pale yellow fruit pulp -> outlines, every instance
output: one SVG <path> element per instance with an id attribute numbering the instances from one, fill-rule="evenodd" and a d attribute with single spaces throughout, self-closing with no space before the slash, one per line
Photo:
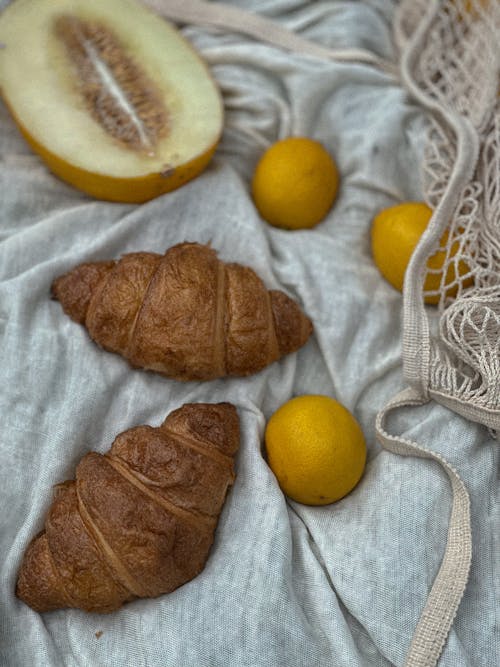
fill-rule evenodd
<path id="1" fill-rule="evenodd" d="M 223 107 L 220 93 L 206 66 L 190 45 L 174 27 L 133 0 L 16 0 L 0 15 L 0 85 L 4 99 L 21 131 L 33 148 L 56 174 L 73 185 L 96 197 L 121 201 L 143 201 L 180 186 L 197 175 L 205 168 L 214 152 L 221 135 L 223 122 Z M 166 113 L 167 127 L 155 143 L 141 148 L 131 147 L 111 136 L 89 111 L 77 80 L 74 62 L 68 57 L 67 46 L 57 33 L 56 26 L 61 17 L 69 17 L 85 24 L 103 26 L 123 48 L 127 58 L 144 74 L 145 88 L 154 92 L 155 98 Z M 93 54 L 97 67 L 120 103 L 129 104 L 90 45 L 84 44 Z"/>

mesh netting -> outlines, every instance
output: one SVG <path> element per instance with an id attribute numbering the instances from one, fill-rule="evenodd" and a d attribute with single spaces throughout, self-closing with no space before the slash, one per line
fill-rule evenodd
<path id="1" fill-rule="evenodd" d="M 500 3 L 495 0 L 403 0 L 399 7 L 395 27 L 395 38 L 400 50 L 402 79 L 407 89 L 428 113 L 429 126 L 424 161 L 424 197 L 433 211 L 431 219 L 409 263 L 404 288 L 403 360 L 406 379 L 412 385 L 382 410 L 377 419 L 377 437 L 384 447 L 396 453 L 427 457 L 440 462 L 449 477 L 453 494 L 445 554 L 414 633 L 405 663 L 405 667 L 434 667 L 437 663 L 469 578 L 472 546 L 468 492 L 452 465 L 427 448 L 386 432 L 385 421 L 389 412 L 401 406 L 415 405 L 433 398 L 466 417 L 500 431 L 500 45 Z"/>
<path id="2" fill-rule="evenodd" d="M 429 111 L 428 140 L 424 158 L 424 187 L 426 201 L 435 213 L 410 265 L 407 277 L 405 323 L 411 334 L 405 338 L 405 366 L 409 380 L 459 412 L 496 429 L 500 428 L 500 51 L 500 3 L 496 0 L 443 0 L 438 3 L 404 0 L 399 9 L 395 33 L 403 57 L 403 75 L 410 90 Z M 437 305 L 437 309 L 424 308 L 424 300 Z"/>

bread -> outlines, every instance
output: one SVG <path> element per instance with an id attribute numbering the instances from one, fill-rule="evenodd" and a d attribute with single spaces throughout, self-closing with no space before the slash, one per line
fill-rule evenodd
<path id="1" fill-rule="evenodd" d="M 235 479 L 233 459 L 239 445 L 239 422 L 236 410 L 230 403 L 208 404 L 187 404 L 171 413 L 160 427 L 140 426 L 132 428 L 118 435 L 109 451 L 104 456 L 94 451 L 85 455 L 76 468 L 76 479 L 58 484 L 42 531 L 28 546 L 19 571 L 16 595 L 35 610 L 41 612 L 63 607 L 74 607 L 93 612 L 111 612 L 126 602 L 138 598 L 152 598 L 172 591 L 199 574 L 204 567 L 214 538 L 214 533 L 227 492 Z"/>
<path id="2" fill-rule="evenodd" d="M 52 296 L 60 302 L 65 312 L 75 321 L 85 325 L 92 339 L 104 349 L 121 354 L 134 367 L 149 369 L 178 380 L 208 380 L 225 376 L 244 376 L 255 373 L 304 345 L 312 331 L 312 324 L 294 301 L 281 291 L 267 289 L 253 270 L 238 264 L 221 262 L 211 247 L 194 243 L 182 243 L 171 248 L 163 255 L 141 252 L 124 255 L 119 261 L 106 261 L 82 264 L 55 280 L 52 286 Z"/>

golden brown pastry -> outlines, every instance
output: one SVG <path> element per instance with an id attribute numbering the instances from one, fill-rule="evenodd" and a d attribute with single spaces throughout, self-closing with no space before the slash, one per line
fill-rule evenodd
<path id="1" fill-rule="evenodd" d="M 233 459 L 239 445 L 239 420 L 235 407 L 229 403 L 209 404 L 187 404 L 171 413 L 160 427 L 138 426 L 118 435 L 109 451 L 104 455 L 94 452 L 85 455 L 76 468 L 76 479 L 56 485 L 54 498 L 45 521 L 45 528 L 29 545 L 19 571 L 16 594 L 33 609 L 41 612 L 63 607 L 74 607 L 93 612 L 111 612 L 133 598 L 152 598 L 171 591 L 193 578 L 203 569 L 213 541 L 215 528 L 228 490 L 234 480 Z"/>
<path id="2" fill-rule="evenodd" d="M 312 331 L 312 324 L 294 301 L 281 291 L 267 289 L 253 270 L 238 264 L 221 262 L 211 247 L 194 243 L 183 243 L 170 248 L 165 255 L 143 252 L 124 255 L 119 261 L 87 263 L 81 265 L 55 280 L 52 286 L 52 296 L 60 301 L 65 312 L 75 321 L 85 325 L 92 339 L 105 349 L 123 355 L 132 366 L 149 369 L 179 380 L 208 380 L 228 375 L 243 376 L 255 373 L 285 355 L 295 351 L 306 342 Z"/>

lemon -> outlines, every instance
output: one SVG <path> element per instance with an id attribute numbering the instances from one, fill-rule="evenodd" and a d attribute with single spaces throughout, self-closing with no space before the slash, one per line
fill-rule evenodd
<path id="1" fill-rule="evenodd" d="M 271 225 L 287 229 L 312 228 L 324 219 L 333 204 L 337 193 L 339 178 L 337 167 L 332 157 L 320 142 L 305 137 L 290 137 L 275 143 L 263 154 L 256 167 L 252 182 L 252 194 L 254 202 L 261 216 Z"/>
<path id="2" fill-rule="evenodd" d="M 458 12 L 459 19 L 463 19 L 462 10 L 466 18 L 468 14 L 473 20 L 478 18 L 481 14 L 481 10 L 486 11 L 490 10 L 490 0 L 466 0 L 463 4 L 463 11 L 459 1 L 457 4 Z"/>
<path id="3" fill-rule="evenodd" d="M 348 494 L 358 483 L 363 473 L 366 461 L 366 445 L 362 429 L 351 413 L 337 401 L 325 395 L 304 395 L 293 398 L 281 406 L 269 419 L 265 431 L 265 445 L 268 463 L 284 493 L 293 500 L 310 505 L 324 505 L 338 500 Z"/>
<path id="4" fill-rule="evenodd" d="M 392 286 L 402 292 L 407 267 L 414 250 L 427 226 L 432 215 L 432 209 L 422 202 L 405 202 L 382 210 L 374 218 L 371 229 L 371 239 L 373 259 L 381 273 Z M 424 299 L 426 303 L 435 304 L 439 302 L 441 285 L 447 286 L 446 296 L 455 296 L 458 289 L 457 279 L 466 275 L 470 269 L 464 260 L 447 262 L 446 273 L 444 267 L 447 256 L 446 249 L 449 234 L 446 230 L 440 241 L 441 249 L 429 258 L 427 264 L 428 271 L 424 284 Z M 457 240 L 452 244 L 449 254 L 449 259 L 453 259 L 459 248 L 459 244 Z M 471 284 L 471 278 L 462 281 L 464 286 Z M 458 265 L 458 277 L 457 276 L 456 265 Z"/>

